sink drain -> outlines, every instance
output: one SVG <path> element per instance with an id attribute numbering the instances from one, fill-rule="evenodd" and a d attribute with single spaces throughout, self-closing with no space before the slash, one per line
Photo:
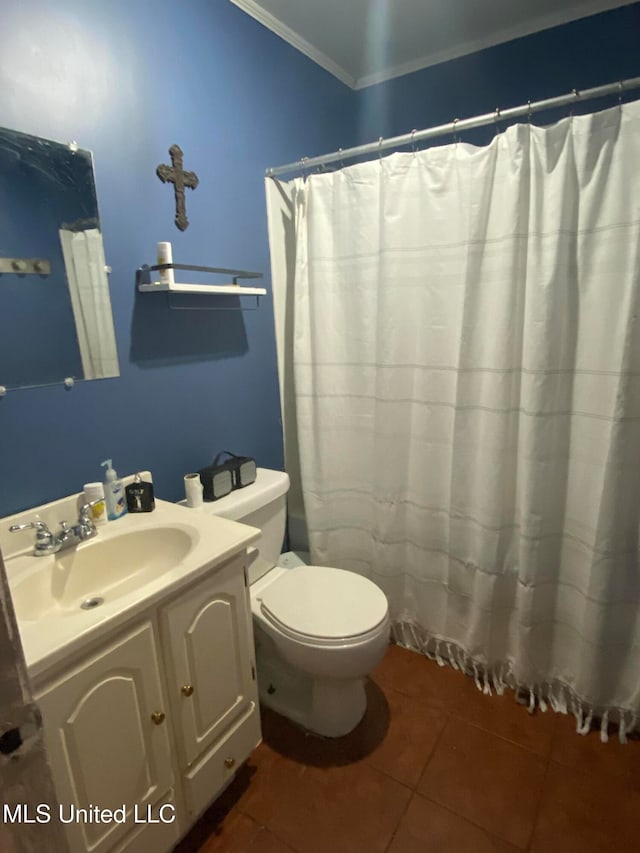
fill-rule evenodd
<path id="1" fill-rule="evenodd" d="M 81 609 L 88 610 L 94 609 L 104 603 L 104 598 L 100 596 L 95 596 L 87 599 L 83 601 L 80 605 Z"/>

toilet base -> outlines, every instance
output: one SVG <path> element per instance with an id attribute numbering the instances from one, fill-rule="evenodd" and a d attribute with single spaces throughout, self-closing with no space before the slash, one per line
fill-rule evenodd
<path id="1" fill-rule="evenodd" d="M 363 678 L 350 680 L 322 679 L 314 680 L 311 715 L 312 719 L 310 728 L 317 733 L 329 737 L 339 737 L 347 734 L 355 728 L 364 716 L 367 703 Z"/>
<path id="2" fill-rule="evenodd" d="M 310 731 L 326 737 L 341 737 L 352 731 L 364 716 L 366 709 L 365 678 L 347 679 L 312 678 L 304 673 L 293 669 L 279 656 L 264 634 L 260 641 L 256 643 L 256 663 L 260 703 Z"/>

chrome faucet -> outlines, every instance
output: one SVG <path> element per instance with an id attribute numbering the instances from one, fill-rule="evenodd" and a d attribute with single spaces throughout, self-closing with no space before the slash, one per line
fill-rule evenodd
<path id="1" fill-rule="evenodd" d="M 79 515 L 77 523 L 71 527 L 66 521 L 60 521 L 60 530 L 56 533 L 51 532 L 46 523 L 39 520 L 25 524 L 11 525 L 8 531 L 13 532 L 33 528 L 36 532 L 33 554 L 37 556 L 44 556 L 58 552 L 77 545 L 82 542 L 97 536 L 97 529 L 92 517 L 91 510 L 92 506 L 102 501 L 103 499 L 83 504 L 79 511 Z"/>

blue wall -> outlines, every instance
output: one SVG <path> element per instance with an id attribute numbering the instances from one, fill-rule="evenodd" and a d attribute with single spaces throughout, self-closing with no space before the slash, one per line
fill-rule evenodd
<path id="1" fill-rule="evenodd" d="M 101 476 L 100 461 L 109 456 L 122 474 L 150 467 L 160 497 L 181 498 L 183 474 L 203 465 L 222 447 L 255 456 L 262 466 L 282 467 L 282 452 L 271 296 L 252 312 L 169 312 L 160 295 L 135 295 L 134 272 L 139 265 L 153 262 L 156 241 L 171 240 L 176 262 L 262 270 L 269 274 L 263 175 L 266 167 L 403 132 L 622 78 L 639 75 L 640 3 L 490 49 L 358 92 L 352 92 L 229 3 L 209 0 L 88 3 L 78 0 L 0 0 L 0 125 L 55 139 L 74 140 L 95 153 L 97 191 L 108 263 L 113 267 L 110 283 L 122 377 L 79 384 L 69 393 L 60 387 L 12 392 L 0 401 L 0 515 L 62 496 Z M 155 177 L 155 166 L 168 160 L 167 148 L 175 142 L 185 151 L 185 168 L 198 172 L 200 187 L 186 196 L 190 227 L 183 235 L 173 225 L 172 191 Z M 481 144 L 491 139 L 491 128 L 462 138 Z"/>
<path id="2" fill-rule="evenodd" d="M 94 152 L 98 199 L 107 260 L 112 267 L 110 286 L 121 369 L 119 379 L 80 383 L 71 391 L 56 387 L 10 392 L 0 403 L 0 516 L 80 490 L 84 482 L 103 478 L 99 462 L 109 456 L 120 473 L 151 468 L 159 496 L 177 500 L 183 496 L 182 475 L 207 463 L 218 450 L 226 448 L 254 456 L 262 466 L 283 467 L 271 294 L 253 311 L 168 311 L 163 295 L 135 295 L 133 274 L 142 263 L 154 263 L 156 241 L 171 240 L 175 262 L 263 270 L 270 291 L 263 176 L 266 167 L 351 144 L 354 93 L 228 2 L 206 0 L 88 3 L 83 0 L 0 0 L 0 125 L 57 140 L 73 140 Z M 169 161 L 168 148 L 175 142 L 183 148 L 186 168 L 197 171 L 201 186 L 186 195 L 190 227 L 182 235 L 173 224 L 173 191 L 154 175 L 157 164 Z"/>

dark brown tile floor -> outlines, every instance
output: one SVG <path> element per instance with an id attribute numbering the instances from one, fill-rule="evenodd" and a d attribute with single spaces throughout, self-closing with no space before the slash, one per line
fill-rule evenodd
<path id="1" fill-rule="evenodd" d="M 640 739 L 621 746 L 614 736 L 604 745 L 595 731 L 584 737 L 576 735 L 574 718 L 540 711 L 532 715 L 509 694 L 502 697 L 481 695 L 471 678 L 393 645 L 368 683 L 368 712 L 359 727 L 344 739 L 328 740 L 309 735 L 270 711 L 263 711 L 263 741 L 232 784 L 175 850 L 179 853 L 427 853 L 505 853 L 524 850 L 534 853 L 640 853 Z"/>

